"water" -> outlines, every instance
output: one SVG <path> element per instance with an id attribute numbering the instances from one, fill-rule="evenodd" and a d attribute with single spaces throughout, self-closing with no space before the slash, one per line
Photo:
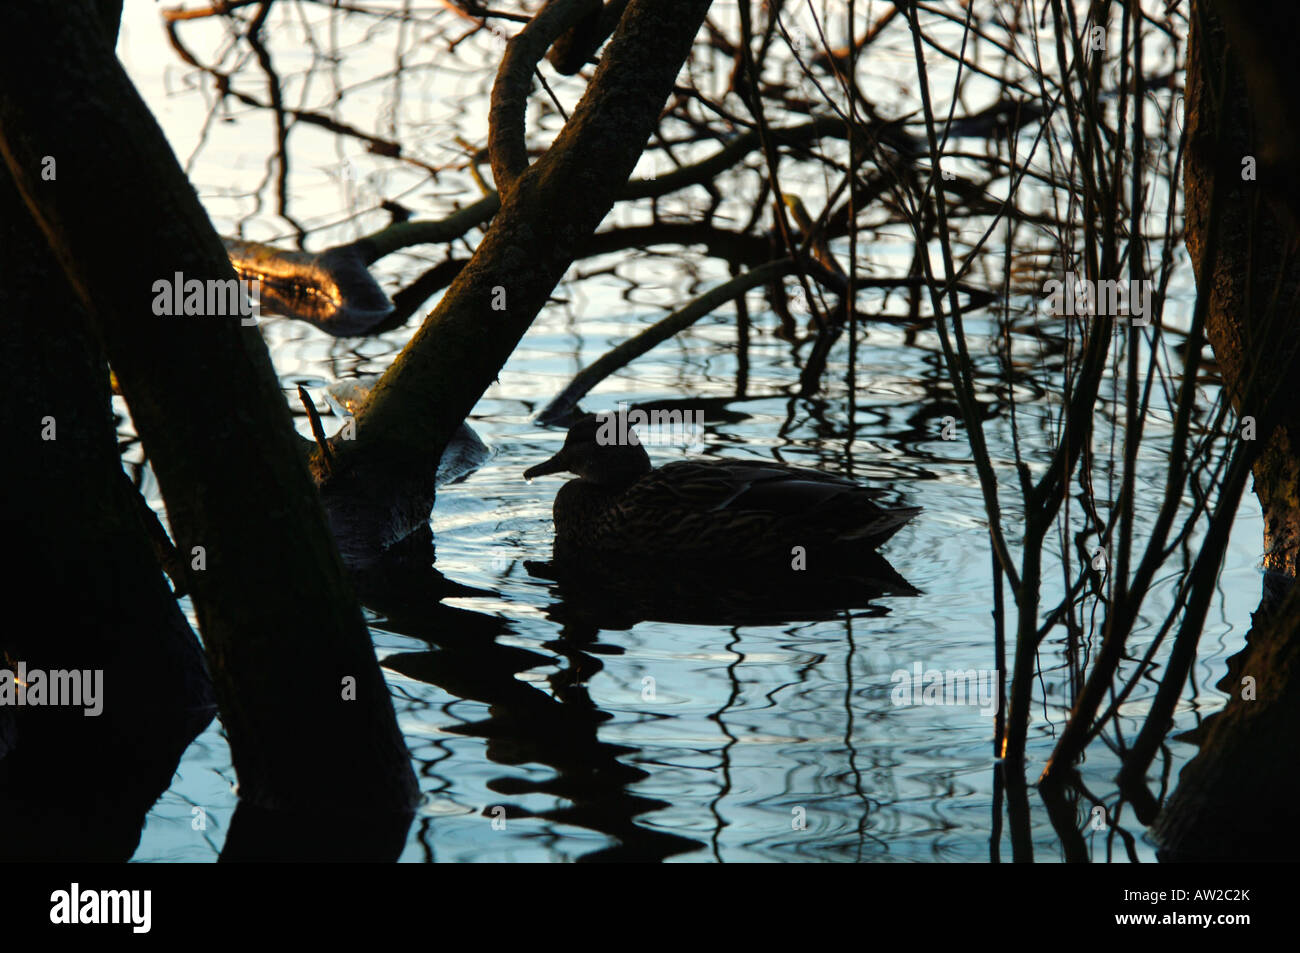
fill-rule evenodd
<path id="1" fill-rule="evenodd" d="M 800 400 L 790 344 L 772 335 L 779 323 L 754 293 L 745 392 L 737 394 L 739 359 L 734 308 L 722 309 L 606 380 L 582 404 L 587 409 L 691 396 L 706 408 L 704 455 L 785 461 L 891 488 L 891 501 L 925 508 L 883 551 L 922 596 L 881 598 L 877 610 L 776 625 L 690 625 L 641 620 L 629 628 L 597 629 L 570 621 L 552 586 L 525 565 L 549 557 L 555 477 L 526 483 L 520 474 L 556 451 L 564 433 L 535 426 L 533 416 L 584 366 L 696 292 L 727 278 L 722 264 L 658 249 L 579 263 L 470 416 L 493 453 L 481 470 L 440 492 L 433 517 L 441 573 L 484 593 L 444 601 L 495 621 L 496 643 L 540 656 L 512 679 L 507 660 L 486 690 L 455 693 L 418 678 L 446 657 L 374 607 L 367 616 L 424 794 L 403 861 L 570 861 L 629 842 L 644 855 L 683 861 L 972 861 L 989 859 L 993 796 L 992 719 L 974 707 L 894 706 L 895 671 L 993 669 L 990 559 L 983 499 L 965 440 L 942 440 L 940 418 L 954 413 L 933 332 L 872 323 L 856 354 L 856 388 L 849 392 L 847 342 L 836 345 L 818 399 Z M 435 166 L 451 160 L 450 131 L 481 142 L 484 73 L 470 42 L 454 55 L 417 42 L 419 27 L 388 22 L 364 48 L 362 18 L 338 19 L 338 65 L 324 70 L 301 51 L 301 36 L 282 24 L 274 49 L 288 89 L 314 103 L 304 76 L 345 88 L 339 118 L 403 142 L 404 153 Z M 220 232 L 291 244 L 293 228 L 275 212 L 267 160 L 272 140 L 268 116 L 239 108 L 231 121 L 201 122 L 211 90 L 167 48 L 151 4 L 129 3 L 120 53 L 196 182 Z M 383 226 L 373 198 L 398 194 L 423 216 L 446 211 L 467 177 L 451 171 L 433 185 L 423 171 L 364 153 L 353 143 L 300 124 L 289 147 L 291 211 L 318 249 Z M 171 788 L 150 812 L 135 860 L 215 860 L 235 806 L 229 750 L 216 722 L 187 751 Z M 1223 703 L 1212 686 L 1241 642 L 1258 599 L 1261 520 L 1248 496 L 1236 525 L 1193 678 L 1177 714 L 1177 729 L 1190 728 Z M 304 324 L 272 318 L 261 324 L 286 390 L 384 371 L 432 302 L 406 328 L 371 339 L 335 340 Z M 1030 778 L 1040 769 L 1068 710 L 1062 645 L 1045 641 L 1030 739 Z M 1149 520 L 1164 485 L 1163 423 L 1157 406 L 1140 457 L 1138 513 Z M 514 686 L 548 730 L 524 743 L 488 719 L 510 707 L 481 700 Z M 387 258 L 374 270 L 391 292 L 439 259 L 442 250 L 424 248 Z M 1132 642 L 1138 654 L 1157 628 L 1179 574 L 1172 568 L 1158 578 Z M 1113 803 L 1114 756 L 1096 743 L 1081 770 L 1087 786 Z M 1014 481 L 1009 421 L 1001 412 L 985 429 L 1001 479 Z M 1127 739 L 1140 727 L 1155 683 L 1143 680 L 1124 707 L 1121 724 Z M 1059 844 L 1035 796 L 1034 845 L 1038 859 L 1059 859 Z M 1170 324 L 1185 324 L 1192 298 L 1185 262 L 1168 302 Z M 1152 770 L 1175 777 L 1193 748 L 1173 739 Z M 400 97 L 390 72 L 394 37 L 403 30 L 410 60 Z M 884 241 L 867 255 L 885 271 L 907 267 L 901 246 Z M 967 322 L 973 351 L 989 369 L 986 317 L 975 314 Z M 1090 840 L 1094 859 L 1128 859 L 1103 831 Z M 1026 392 L 1019 412 L 1045 414 L 1050 394 Z M 180 35 L 220 47 L 220 31 L 197 24 Z M 1061 576 L 1044 572 L 1043 607 L 1060 600 Z M 559 117 L 533 109 L 533 128 L 557 128 Z M 1153 850 L 1134 826 L 1136 858 L 1153 860 Z M 656 464 L 684 456 L 672 447 L 652 447 Z M 1026 437 L 1030 454 L 1048 444 L 1031 426 Z M 618 211 L 606 224 L 646 220 L 638 213 Z M 1017 512 L 1005 496 L 1011 544 Z M 321 765 L 322 789 L 339 765 Z M 151 502 L 162 509 L 154 483 L 145 475 Z M 313 731 L 311 711 L 303 711 L 301 731 Z M 880 295 L 880 310 L 906 310 Z"/>

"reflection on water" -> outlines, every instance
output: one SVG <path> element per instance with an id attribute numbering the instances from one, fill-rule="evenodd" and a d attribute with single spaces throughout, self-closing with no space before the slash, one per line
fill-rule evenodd
<path id="1" fill-rule="evenodd" d="M 363 600 L 425 796 L 401 857 L 408 861 L 649 859 L 716 860 L 987 860 L 994 823 L 993 718 L 971 705 L 894 705 L 894 673 L 914 669 L 987 670 L 993 667 L 988 536 L 979 485 L 964 440 L 943 440 L 942 420 L 956 414 L 935 335 L 908 300 L 881 294 L 866 305 L 883 316 L 858 335 L 851 387 L 847 337 L 829 353 L 821 396 L 798 399 L 803 352 L 775 335 L 782 323 L 754 294 L 742 332 L 733 308 L 709 316 L 605 381 L 582 403 L 585 409 L 677 401 L 704 412 L 704 455 L 780 461 L 840 474 L 890 490 L 886 504 L 920 505 L 925 511 L 887 544 L 869 587 L 792 607 L 768 591 L 722 590 L 687 570 L 668 580 L 610 566 L 603 577 L 578 579 L 551 563 L 550 507 L 559 481 L 524 482 L 521 472 L 555 453 L 565 433 L 535 426 L 534 416 L 585 366 L 695 291 L 728 277 L 725 264 L 658 250 L 626 252 L 577 266 L 470 417 L 492 453 L 479 469 L 440 490 L 434 512 L 437 568 L 366 580 Z M 272 45 L 286 90 L 302 96 L 310 75 L 340 90 L 336 122 L 368 130 L 369 140 L 310 123 L 293 124 L 281 165 L 266 161 L 282 138 L 264 110 L 226 104 L 202 120 L 211 84 L 175 58 L 147 6 L 129 5 L 123 57 L 199 187 L 221 233 L 321 248 L 358 237 L 389 220 L 379 203 L 395 199 L 431 218 L 477 196 L 454 138 L 479 143 L 488 73 L 475 37 L 452 51 L 432 43 L 418 22 L 340 17 L 326 64 L 306 64 L 299 39 Z M 211 860 L 221 850 L 234 808 L 233 774 L 219 724 L 189 748 L 171 788 L 150 814 L 136 860 Z M 1258 598 L 1259 519 L 1247 505 L 1238 523 L 1193 680 L 1199 691 L 1178 709 L 1178 727 L 1190 728 L 1221 705 L 1211 686 L 1240 642 Z M 335 339 L 305 324 L 270 318 L 261 325 L 286 390 L 303 383 L 320 398 L 326 384 L 384 371 L 428 306 L 409 325 L 369 339 Z M 1012 382 L 1027 453 L 1050 446 L 1035 428 L 1035 409 L 1045 422 L 1065 344 L 1041 325 L 1016 326 L 1012 349 L 1025 373 Z M 1063 643 L 1048 641 L 1040 653 L 1042 705 L 1031 723 L 1030 777 L 1041 765 L 1065 716 L 1070 675 Z M 1156 407 L 1140 455 L 1139 517 L 1151 519 L 1163 488 L 1165 407 Z M 421 248 L 387 258 L 374 270 L 391 293 L 438 263 L 445 249 Z M 1092 794 L 1112 803 L 1117 760 L 1096 745 L 1081 772 Z M 998 373 L 987 353 L 1001 332 L 991 316 L 967 319 L 977 376 Z M 1094 859 L 1153 858 L 1139 830 L 1091 841 Z M 986 433 L 994 460 L 1005 466 L 1014 457 L 1005 406 L 990 400 Z M 1157 581 L 1132 647 L 1142 653 L 1177 581 L 1177 573 Z M 864 260 L 903 274 L 910 251 L 882 235 Z M 1138 729 L 1153 689 L 1142 683 L 1120 713 L 1124 733 Z M 1039 858 L 1061 856 L 1045 812 L 1032 823 Z M 1153 770 L 1172 778 L 1192 749 L 1174 740 Z M 1185 272 L 1167 297 L 1175 321 L 1184 321 L 1191 294 Z M 181 34 L 206 56 L 221 45 L 220 34 L 198 25 Z M 1042 605 L 1061 601 L 1061 578 L 1048 573 Z M 402 160 L 385 158 L 377 140 L 402 142 Z M 543 106 L 530 122 L 552 130 L 560 120 Z M 651 447 L 657 465 L 684 455 L 673 447 Z M 571 103 L 582 86 L 566 79 L 554 91 Z M 322 786 L 339 766 L 321 765 Z M 717 214 L 736 212 L 726 195 Z"/>

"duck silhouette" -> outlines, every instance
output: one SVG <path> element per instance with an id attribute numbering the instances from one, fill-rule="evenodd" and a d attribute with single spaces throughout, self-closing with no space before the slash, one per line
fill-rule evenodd
<path id="1" fill-rule="evenodd" d="M 741 460 L 678 461 L 654 468 L 634 429 L 614 426 L 614 415 L 586 415 L 571 426 L 562 449 L 552 458 L 525 471 L 525 479 L 567 471 L 578 476 L 559 489 L 553 504 L 557 555 L 609 556 L 661 561 L 676 560 L 741 568 L 761 563 L 789 567 L 802 556 L 844 569 L 851 558 L 874 551 L 920 512 L 920 507 L 884 508 L 875 501 L 885 493 L 838 476 L 782 464 Z"/>

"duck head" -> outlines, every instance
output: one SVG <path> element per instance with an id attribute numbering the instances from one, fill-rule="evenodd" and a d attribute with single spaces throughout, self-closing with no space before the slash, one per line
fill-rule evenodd
<path id="1" fill-rule="evenodd" d="M 615 413 L 585 416 L 570 428 L 562 449 L 550 459 L 525 471 L 524 477 L 528 479 L 553 473 L 570 472 L 589 482 L 609 486 L 629 485 L 653 470 L 651 462 L 635 431 L 626 425 L 626 416 Z"/>

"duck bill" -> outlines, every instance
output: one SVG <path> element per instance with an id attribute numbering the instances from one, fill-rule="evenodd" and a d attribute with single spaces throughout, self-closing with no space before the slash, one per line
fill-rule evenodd
<path id="1" fill-rule="evenodd" d="M 539 476 L 564 472 L 568 469 L 565 452 L 563 449 L 550 459 L 527 470 L 523 473 L 524 478 L 530 480 Z"/>

